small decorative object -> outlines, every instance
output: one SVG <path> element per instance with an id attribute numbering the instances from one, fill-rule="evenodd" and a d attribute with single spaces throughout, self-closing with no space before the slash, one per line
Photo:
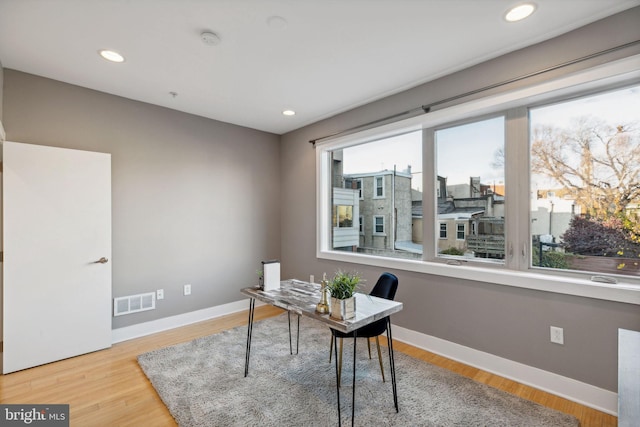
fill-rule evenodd
<path id="1" fill-rule="evenodd" d="M 316 307 L 316 311 L 322 314 L 330 313 L 329 305 L 327 299 L 327 286 L 326 273 L 324 273 L 323 278 L 321 282 L 321 298 L 319 302 Z"/>
<path id="2" fill-rule="evenodd" d="M 268 261 L 262 261 L 263 267 L 264 276 L 263 280 L 264 284 L 264 290 L 267 291 L 281 288 L 280 287 L 280 262 L 277 260 L 272 260 Z"/>
<path id="3" fill-rule="evenodd" d="M 334 277 L 328 285 L 331 296 L 331 310 L 330 317 L 341 320 L 345 320 L 355 317 L 356 307 L 354 294 L 361 279 L 360 274 L 353 272 L 346 272 L 338 271 Z"/>
<path id="4" fill-rule="evenodd" d="M 263 289 L 264 285 L 264 273 L 262 269 L 257 269 L 256 272 L 258 279 L 258 289 Z"/>

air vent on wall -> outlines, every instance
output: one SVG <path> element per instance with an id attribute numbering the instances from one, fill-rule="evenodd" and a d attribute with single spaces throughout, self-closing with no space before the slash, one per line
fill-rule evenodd
<path id="1" fill-rule="evenodd" d="M 114 316 L 117 316 L 155 309 L 155 292 L 114 298 Z"/>

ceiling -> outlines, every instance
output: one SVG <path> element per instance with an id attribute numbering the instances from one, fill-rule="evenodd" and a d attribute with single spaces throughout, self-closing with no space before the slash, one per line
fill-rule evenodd
<path id="1" fill-rule="evenodd" d="M 507 23 L 503 18 L 507 8 L 522 2 L 505 0 L 71 0 L 0 0 L 0 60 L 4 68 L 22 71 L 132 99 L 260 130 L 281 134 L 506 53 L 550 38 L 640 4 L 640 0 L 534 0 L 538 8 L 530 18 L 517 23 Z M 127 59 L 119 64 L 106 62 L 97 54 L 100 49 L 115 49 Z M 215 32 L 221 40 L 217 45 L 206 45 L 201 38 L 202 31 Z M 284 109 L 296 110 L 294 117 L 281 115 Z"/>

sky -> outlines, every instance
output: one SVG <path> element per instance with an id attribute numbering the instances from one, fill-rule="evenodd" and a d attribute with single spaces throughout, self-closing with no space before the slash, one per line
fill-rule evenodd
<path id="1" fill-rule="evenodd" d="M 614 122 L 618 121 L 627 122 L 635 121 L 640 123 L 640 86 L 634 86 L 629 88 L 578 99 L 569 102 L 565 102 L 532 109 L 530 111 L 531 120 L 552 124 L 559 126 L 563 126 L 570 122 L 571 117 L 586 115 L 592 115 L 603 119 L 608 122 Z"/>
<path id="2" fill-rule="evenodd" d="M 481 183 L 486 184 L 497 184 L 504 183 L 504 167 L 496 168 L 492 166 L 496 158 L 496 151 L 504 146 L 504 117 L 498 117 L 481 121 L 436 131 L 437 169 L 438 175 L 447 178 L 447 185 L 468 184 L 471 176 L 480 177 Z"/>
<path id="3" fill-rule="evenodd" d="M 410 133 L 345 149 L 343 153 L 344 157 L 345 167 L 350 169 L 344 173 L 360 173 L 369 172 L 387 169 L 392 170 L 395 164 L 398 170 L 405 170 L 409 164 L 415 170 L 417 165 L 421 165 L 422 161 L 421 152 L 421 142 L 422 132 L 419 131 Z M 423 169 L 419 167 L 420 171 Z"/>
<path id="4" fill-rule="evenodd" d="M 343 149 L 343 173 L 348 174 L 374 172 L 384 170 L 393 170 L 395 164 L 396 171 L 403 172 L 410 164 L 412 171 L 412 188 L 421 188 L 422 158 L 421 140 L 422 136 L 422 131 L 418 131 L 356 146 Z"/>

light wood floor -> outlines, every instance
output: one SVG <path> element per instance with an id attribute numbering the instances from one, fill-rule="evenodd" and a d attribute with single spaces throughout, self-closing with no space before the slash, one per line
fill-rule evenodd
<path id="1" fill-rule="evenodd" d="M 71 427 L 106 426 L 176 426 L 174 420 L 137 364 L 136 358 L 139 354 L 246 324 L 248 313 L 242 312 L 215 319 L 116 344 L 109 349 L 6 375 L 0 377 L 0 402 L 8 404 L 70 404 Z M 478 381 L 557 410 L 574 415 L 580 420 L 583 427 L 604 427 L 617 426 L 617 418 L 612 416 L 532 388 L 465 365 L 405 344 L 397 342 L 395 349 L 428 362 L 448 369 Z M 279 309 L 269 306 L 263 306 L 256 309 L 255 319 L 259 320 L 282 313 Z"/>

